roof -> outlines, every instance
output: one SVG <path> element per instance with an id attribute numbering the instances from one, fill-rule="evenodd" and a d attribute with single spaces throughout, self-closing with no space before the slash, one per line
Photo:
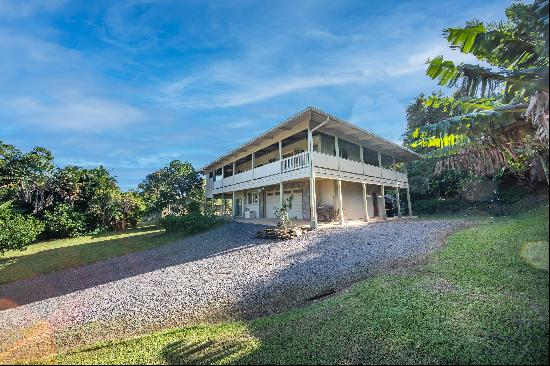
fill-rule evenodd
<path id="1" fill-rule="evenodd" d="M 203 167 L 200 171 L 205 171 L 210 169 L 233 156 L 235 157 L 249 148 L 253 145 L 259 145 L 263 141 L 271 138 L 274 134 L 281 130 L 287 130 L 297 123 L 305 115 L 311 112 L 311 119 L 315 122 L 321 123 L 328 118 L 329 122 L 322 127 L 322 131 L 340 133 L 345 132 L 346 136 L 353 140 L 358 141 L 383 153 L 391 154 L 397 158 L 407 161 L 421 158 L 422 156 L 396 143 L 386 139 L 330 114 L 312 106 L 310 106 L 305 109 L 286 119 L 267 131 L 243 144 L 235 149 L 221 156 Z"/>

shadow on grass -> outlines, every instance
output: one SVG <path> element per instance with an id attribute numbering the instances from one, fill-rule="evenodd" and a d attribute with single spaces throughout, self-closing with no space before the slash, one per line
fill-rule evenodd
<path id="1" fill-rule="evenodd" d="M 181 364 L 198 365 L 211 365 L 236 355 L 245 349 L 245 345 L 237 340 L 229 340 L 222 342 L 211 340 L 191 342 L 184 340 L 180 340 L 166 345 L 162 350 L 162 357 L 168 364 L 177 365 Z"/>
<path id="2" fill-rule="evenodd" d="M 245 224 L 230 224 L 224 229 L 229 240 L 215 241 L 208 237 L 208 231 L 187 237 L 157 233 L 145 234 L 129 237 L 108 239 L 88 244 L 51 249 L 20 257 L 7 259 L 0 273 L 0 282 L 6 282 L 0 285 L 0 310 L 3 310 L 62 295 L 164 268 L 218 255 L 241 248 L 243 235 L 253 235 L 258 229 L 257 225 L 244 228 Z M 146 250 L 156 248 L 154 251 Z"/>

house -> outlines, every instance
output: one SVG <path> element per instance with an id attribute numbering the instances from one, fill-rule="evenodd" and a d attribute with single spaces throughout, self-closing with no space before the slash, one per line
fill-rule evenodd
<path id="1" fill-rule="evenodd" d="M 403 147 L 313 107 L 308 107 L 264 133 L 206 165 L 202 170 L 206 179 L 206 205 L 214 205 L 214 200 L 222 199 L 221 212 L 237 219 L 275 219 L 275 209 L 281 206 L 283 199 L 293 196 L 290 212 L 290 218 L 310 222 L 313 228 L 320 221 L 338 221 L 343 224 L 347 220 L 369 220 L 386 218 L 386 203 L 389 190 L 393 190 L 398 203 L 405 192 L 408 209 L 408 215 L 412 215 L 407 174 L 396 169 L 401 163 L 420 158 L 417 154 Z M 398 216 L 403 215 L 400 203 L 397 207 Z M 231 200 L 230 212 L 226 212 L 228 207 Z"/>

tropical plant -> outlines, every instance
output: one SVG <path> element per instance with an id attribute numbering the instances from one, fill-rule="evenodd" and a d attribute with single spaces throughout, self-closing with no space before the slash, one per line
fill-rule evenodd
<path id="1" fill-rule="evenodd" d="M 275 207 L 274 215 L 279 219 L 278 226 L 283 229 L 288 229 L 292 224 L 292 222 L 289 215 L 289 211 L 292 207 L 292 202 L 295 195 L 291 195 L 282 201 L 282 205 L 279 207 Z"/>
<path id="2" fill-rule="evenodd" d="M 23 153 L 13 145 L 9 145 L 0 141 L 0 191 L 1 197 L 4 201 L 13 200 L 32 211 L 33 214 L 39 214 L 53 203 L 52 187 L 54 168 L 52 153 L 48 150 L 41 147 L 36 147 L 27 153 Z"/>
<path id="3" fill-rule="evenodd" d="M 26 246 L 32 242 L 41 234 L 44 229 L 44 224 L 34 217 L 30 215 L 24 215 L 17 212 L 12 208 L 12 203 L 8 201 L 0 204 L 0 255 L 9 250 L 23 250 Z"/>
<path id="4" fill-rule="evenodd" d="M 56 237 L 74 237 L 82 235 L 86 233 L 86 219 L 85 215 L 75 210 L 73 207 L 66 203 L 59 203 L 51 210 L 47 210 L 44 214 L 44 221 L 48 235 Z"/>
<path id="5" fill-rule="evenodd" d="M 143 182 L 138 186 L 143 196 L 149 211 L 158 212 L 166 210 L 171 214 L 183 214 L 195 211 L 199 207 L 204 198 L 204 182 L 200 175 L 189 162 L 182 162 L 178 160 L 174 160 L 165 167 L 157 171 L 146 176 Z"/>
<path id="6" fill-rule="evenodd" d="M 208 230 L 209 229 L 225 222 L 222 218 L 211 215 L 203 215 L 199 213 L 193 213 L 181 216 L 171 215 L 166 216 L 160 220 L 161 227 L 164 228 L 167 233 L 174 233 L 193 234 Z"/>
<path id="7" fill-rule="evenodd" d="M 536 0 L 532 5 L 516 3 L 506 9 L 507 22 L 485 25 L 479 21 L 469 22 L 464 28 L 448 28 L 444 32 L 450 47 L 474 56 L 484 65 L 458 64 L 439 56 L 428 62 L 427 75 L 443 86 L 458 89 L 453 96 L 432 95 L 425 100 L 426 106 L 448 112 L 450 116 L 434 123 L 419 127 L 417 139 L 436 139 L 447 136 L 463 136 L 460 140 L 438 149 L 433 155 L 442 157 L 438 165 L 438 170 L 462 168 L 467 169 L 479 175 L 490 175 L 510 166 L 514 162 L 519 160 L 527 142 L 530 146 L 527 150 L 534 151 L 543 168 L 548 183 L 548 0 Z"/>

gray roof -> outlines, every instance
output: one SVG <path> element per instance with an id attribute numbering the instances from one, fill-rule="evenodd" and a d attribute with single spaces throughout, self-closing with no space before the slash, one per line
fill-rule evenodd
<path id="1" fill-rule="evenodd" d="M 329 122 L 321 129 L 328 132 L 346 132 L 346 136 L 355 141 L 384 153 L 390 154 L 402 160 L 408 161 L 421 158 L 422 156 L 402 146 L 359 127 L 353 124 L 314 107 L 310 106 L 305 109 L 288 118 L 262 134 L 252 139 L 233 150 L 221 156 L 203 167 L 200 171 L 205 171 L 211 169 L 225 160 L 230 160 L 231 157 L 237 155 L 248 148 L 253 145 L 257 145 L 263 140 L 270 137 L 279 130 L 288 129 L 306 114 L 311 113 L 312 121 L 321 123 L 328 118 Z"/>

